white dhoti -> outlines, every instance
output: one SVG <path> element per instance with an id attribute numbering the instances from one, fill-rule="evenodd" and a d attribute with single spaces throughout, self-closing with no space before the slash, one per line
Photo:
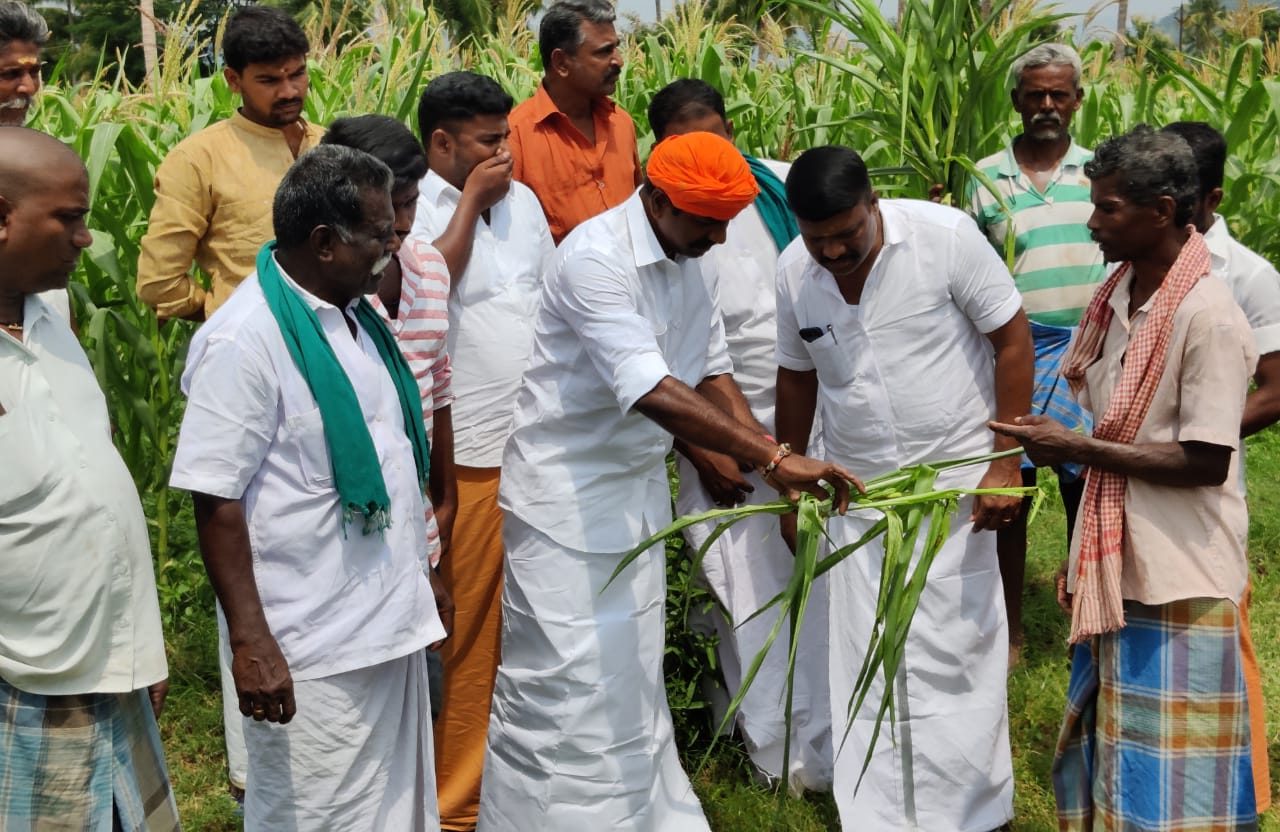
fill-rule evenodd
<path id="1" fill-rule="evenodd" d="M 603 829 L 636 832 L 706 832 L 709 828 L 677 755 L 663 679 L 665 636 L 665 562 L 661 545 L 638 558 L 605 592 L 601 592 L 622 555 L 570 551 L 508 512 L 504 520 L 505 566 L 502 655 L 495 688 L 478 823 L 479 832 L 598 832 Z"/>
<path id="2" fill-rule="evenodd" d="M 225 746 L 227 761 L 228 779 L 230 784 L 242 790 L 246 788 L 248 760 L 244 736 L 244 723 L 246 719 L 241 713 L 232 670 L 232 656 L 226 622 L 220 604 L 215 602 L 215 606 L 219 637 L 218 641 L 219 663 Z"/>
<path id="3" fill-rule="evenodd" d="M 736 523 L 709 548 L 702 564 L 702 575 L 731 618 L 715 615 L 721 639 L 718 653 L 729 693 L 736 696 L 743 674 L 763 647 L 778 615 L 776 610 L 748 622 L 748 618 L 783 590 L 793 574 L 794 558 L 780 535 L 778 517 L 761 514 Z M 830 788 L 832 777 L 831 713 L 828 685 L 827 581 L 824 575 L 815 582 L 798 644 L 794 682 L 789 786 L 794 790 Z M 781 778 L 785 736 L 786 672 L 789 643 L 788 630 L 784 627 L 761 667 L 739 710 L 738 722 L 754 764 L 773 778 Z M 688 462 L 681 457 L 677 515 L 684 516 L 716 508 Z M 778 494 L 754 472 L 747 477 L 755 488 L 748 501 L 756 505 L 776 499 Z M 716 526 L 710 522 L 685 529 L 686 539 L 695 550 L 705 542 Z"/>
<path id="4" fill-rule="evenodd" d="M 988 832 L 1012 820 L 1013 781 L 1006 702 L 1007 628 L 993 532 L 971 533 L 972 499 L 961 500 L 946 542 L 933 563 L 908 635 L 905 656 L 896 681 L 896 725 L 890 725 L 887 714 L 872 760 L 856 796 L 855 790 L 884 690 L 880 674 L 836 759 L 834 793 L 844 829 L 892 832 Z M 844 560 L 829 573 L 831 658 L 830 677 L 835 745 L 839 749 L 856 675 L 865 657 L 876 605 L 884 549 L 877 543 Z M 877 518 L 852 514 L 831 520 L 830 532 L 838 545 L 855 541 Z"/>
<path id="5" fill-rule="evenodd" d="M 244 829 L 277 832 L 357 832 L 391 830 L 410 832 L 434 832 L 440 829 L 436 801 L 426 651 L 417 649 L 409 655 L 377 665 L 314 680 L 294 681 L 297 715 L 287 725 L 245 721 L 245 736 L 249 760 Z"/>

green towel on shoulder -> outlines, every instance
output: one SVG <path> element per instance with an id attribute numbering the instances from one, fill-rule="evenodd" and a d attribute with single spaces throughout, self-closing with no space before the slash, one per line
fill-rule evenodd
<path id="1" fill-rule="evenodd" d="M 772 170 L 759 159 L 743 154 L 761 191 L 754 202 L 780 253 L 799 234 L 798 227 L 787 201 L 784 184 Z"/>
<path id="2" fill-rule="evenodd" d="M 335 486 L 341 498 L 344 526 L 360 514 L 365 535 L 384 530 L 390 526 L 389 501 L 381 466 L 355 391 L 334 352 L 313 309 L 282 277 L 274 257 L 276 245 L 273 240 L 262 247 L 257 259 L 257 277 L 269 307 L 279 325 L 289 353 L 317 402 L 332 466 Z M 397 391 L 406 432 L 413 450 L 420 489 L 426 490 L 430 454 L 417 382 L 393 335 L 366 299 L 360 298 L 355 311 L 355 319 L 373 341 Z"/>

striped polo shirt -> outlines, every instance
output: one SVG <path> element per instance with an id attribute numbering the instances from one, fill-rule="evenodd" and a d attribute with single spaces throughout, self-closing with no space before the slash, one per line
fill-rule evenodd
<path id="1" fill-rule="evenodd" d="M 1044 192 L 1038 191 L 1017 164 L 1011 145 L 977 163 L 979 170 L 993 182 L 1000 195 L 999 199 L 976 180 L 970 185 L 969 210 L 983 232 L 1002 255 L 1006 254 L 1006 241 L 1010 231 L 1008 217 L 1012 213 L 1014 250 L 1011 270 L 1029 318 L 1043 324 L 1068 327 L 1077 326 L 1093 292 L 1106 273 L 1102 256 L 1086 225 L 1093 208 L 1090 199 L 1090 183 L 1082 168 L 1093 154 L 1073 142 Z"/>

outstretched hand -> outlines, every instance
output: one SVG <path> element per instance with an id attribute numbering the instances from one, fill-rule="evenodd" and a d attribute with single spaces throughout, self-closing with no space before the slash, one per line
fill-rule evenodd
<path id="1" fill-rule="evenodd" d="M 1013 424 L 989 421 L 988 426 L 993 432 L 1016 439 L 1023 447 L 1031 461 L 1038 467 L 1056 466 L 1070 462 L 1079 462 L 1085 437 L 1067 428 L 1057 421 L 1042 415 L 1026 415 L 1015 419 Z"/>

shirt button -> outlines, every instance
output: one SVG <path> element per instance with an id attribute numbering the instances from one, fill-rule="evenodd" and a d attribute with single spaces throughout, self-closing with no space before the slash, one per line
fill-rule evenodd
<path id="1" fill-rule="evenodd" d="M 605 182 L 602 180 L 597 180 L 597 185 L 600 190 L 604 190 L 605 188 Z"/>

